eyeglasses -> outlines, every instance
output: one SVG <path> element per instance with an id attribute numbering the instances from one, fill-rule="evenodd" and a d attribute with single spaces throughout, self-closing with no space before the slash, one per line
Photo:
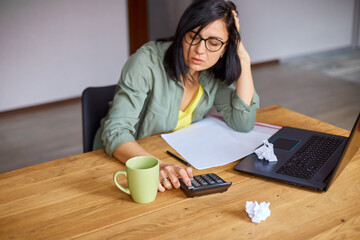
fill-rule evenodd
<path id="1" fill-rule="evenodd" d="M 197 34 L 193 31 L 192 31 L 185 33 L 185 37 L 184 37 L 186 42 L 191 45 L 195 45 L 199 44 L 202 40 L 204 40 L 206 48 L 210 51 L 213 52 L 219 51 L 226 42 L 222 42 L 222 41 L 216 38 L 212 37 L 205 39 L 199 34 Z"/>

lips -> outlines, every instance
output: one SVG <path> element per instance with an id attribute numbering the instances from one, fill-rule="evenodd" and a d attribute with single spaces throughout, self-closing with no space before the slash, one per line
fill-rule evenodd
<path id="1" fill-rule="evenodd" d="M 193 63 L 198 64 L 200 64 L 205 61 L 202 60 L 197 58 L 192 57 L 191 59 Z"/>

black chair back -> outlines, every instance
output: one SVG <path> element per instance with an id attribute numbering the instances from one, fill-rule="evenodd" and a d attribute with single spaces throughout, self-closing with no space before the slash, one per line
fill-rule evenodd
<path id="1" fill-rule="evenodd" d="M 107 115 L 109 108 L 109 102 L 112 101 L 116 87 L 118 85 L 110 85 L 112 86 L 96 87 L 89 87 L 84 90 L 82 94 L 82 115 L 83 137 L 83 149 L 84 153 L 92 151 L 93 143 L 94 138 L 97 130 L 100 126 L 101 119 Z"/>

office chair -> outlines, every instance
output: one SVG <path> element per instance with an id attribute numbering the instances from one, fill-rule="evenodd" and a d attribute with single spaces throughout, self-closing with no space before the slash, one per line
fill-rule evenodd
<path id="1" fill-rule="evenodd" d="M 83 149 L 84 153 L 92 151 L 93 141 L 97 130 L 100 126 L 100 122 L 103 117 L 108 113 L 109 107 L 108 103 L 113 99 L 114 93 L 117 85 L 110 85 L 112 86 L 94 87 L 89 87 L 84 90 L 82 94 L 82 115 L 83 137 Z"/>

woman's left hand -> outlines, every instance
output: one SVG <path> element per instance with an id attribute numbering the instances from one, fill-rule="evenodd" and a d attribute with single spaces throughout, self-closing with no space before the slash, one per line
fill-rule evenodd
<path id="1" fill-rule="evenodd" d="M 240 31 L 239 20 L 237 14 L 235 10 L 232 10 L 233 15 L 235 20 L 235 24 L 238 32 Z"/>
<path id="2" fill-rule="evenodd" d="M 250 56 L 244 46 L 242 41 L 240 41 L 238 48 L 238 53 L 241 63 L 243 64 L 245 63 L 250 64 Z M 237 14 L 235 10 L 232 11 L 235 21 L 235 23 L 238 33 L 240 30 L 239 20 Z"/>
<path id="3" fill-rule="evenodd" d="M 188 167 L 184 168 L 177 165 L 173 165 L 162 163 L 160 164 L 159 181 L 158 190 L 163 193 L 166 189 L 179 188 L 180 186 L 179 178 L 181 177 L 185 183 L 189 186 L 191 186 L 190 178 L 194 177 L 193 176 L 192 172 L 192 168 Z"/>
<path id="4" fill-rule="evenodd" d="M 236 90 L 238 94 L 247 105 L 251 104 L 254 93 L 254 87 L 251 70 L 251 60 L 250 56 L 244 46 L 242 40 L 238 45 L 237 52 L 240 60 L 241 68 L 241 74 L 238 80 L 237 81 Z M 238 32 L 240 29 L 239 20 L 236 11 L 232 11 L 233 14 L 237 30 Z"/>

